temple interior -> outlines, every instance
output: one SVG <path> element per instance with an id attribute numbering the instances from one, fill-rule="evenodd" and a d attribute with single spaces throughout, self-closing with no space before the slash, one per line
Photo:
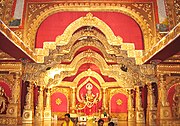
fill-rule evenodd
<path id="1" fill-rule="evenodd" d="M 180 5 L 179 0 L 77 0 L 0 0 L 0 125 L 27 126 L 60 126 L 64 120 L 64 114 L 69 113 L 72 120 L 76 126 L 97 126 L 97 123 L 100 118 L 104 120 L 104 126 L 108 126 L 108 122 L 113 122 L 117 126 L 180 126 Z"/>

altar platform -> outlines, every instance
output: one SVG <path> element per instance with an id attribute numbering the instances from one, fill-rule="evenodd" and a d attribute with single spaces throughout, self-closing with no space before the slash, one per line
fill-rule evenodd
<path id="1" fill-rule="evenodd" d="M 15 125 L 18 126 L 61 126 L 61 123 L 64 121 L 60 121 L 59 120 L 55 121 L 46 121 L 42 122 L 36 121 L 32 124 L 25 124 Z M 116 126 L 151 126 L 148 124 L 138 124 L 134 122 L 122 121 L 118 121 L 118 125 Z M 165 121 L 160 124 L 158 123 L 153 126 L 180 126 L 180 121 Z M 97 126 L 97 122 L 96 124 L 90 125 L 83 125 L 86 126 Z M 104 126 L 108 126 L 108 122 L 106 122 L 105 121 Z M 1 125 L 0 123 L 0 126 L 7 126 L 5 125 Z"/>

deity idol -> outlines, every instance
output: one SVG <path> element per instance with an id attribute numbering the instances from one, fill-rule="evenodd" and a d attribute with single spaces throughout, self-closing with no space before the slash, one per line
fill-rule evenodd
<path id="1" fill-rule="evenodd" d="M 89 82 L 86 86 L 87 92 L 85 96 L 87 101 L 95 103 L 96 102 L 98 101 L 96 101 L 98 97 L 98 93 L 96 93 L 96 96 L 94 95 L 92 91 L 93 85 L 90 83 Z"/>
<path id="2" fill-rule="evenodd" d="M 97 92 L 95 96 L 95 93 L 94 95 L 92 91 L 93 85 L 90 83 L 89 82 L 86 86 L 86 93 L 83 97 L 83 94 L 81 94 L 81 100 L 79 105 L 79 109 L 83 109 L 87 106 L 89 108 L 90 108 L 95 104 L 97 103 L 99 94 Z"/>
<path id="3" fill-rule="evenodd" d="M 3 88 L 1 86 L 0 89 L 0 114 L 5 114 L 7 109 L 8 102 L 8 98 L 6 96 Z"/>

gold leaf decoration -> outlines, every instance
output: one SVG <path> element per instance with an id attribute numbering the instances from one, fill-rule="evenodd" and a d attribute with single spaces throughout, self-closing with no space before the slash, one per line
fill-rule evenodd
<path id="1" fill-rule="evenodd" d="M 117 105 L 122 105 L 122 103 L 123 103 L 121 99 L 119 99 L 116 101 Z"/>
<path id="2" fill-rule="evenodd" d="M 62 103 L 62 100 L 59 98 L 56 99 L 56 104 L 59 105 Z"/>

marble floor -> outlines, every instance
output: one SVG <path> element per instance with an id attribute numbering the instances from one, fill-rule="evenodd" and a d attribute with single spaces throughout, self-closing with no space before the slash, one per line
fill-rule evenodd
<path id="1" fill-rule="evenodd" d="M 117 122 L 119 123 L 115 126 L 180 126 L 180 120 L 175 120 L 177 121 L 165 121 L 158 124 L 138 124 L 134 122 L 120 121 Z M 32 124 L 27 124 L 15 125 L 18 126 L 61 126 L 62 121 L 48 121 L 40 122 L 36 121 Z M 90 123 L 92 124 L 80 125 L 76 125 L 79 126 L 97 126 L 97 123 Z M 105 121 L 104 126 L 108 126 L 108 122 L 106 122 Z M 0 123 L 0 126 L 4 126 L 5 125 L 1 125 Z"/>

